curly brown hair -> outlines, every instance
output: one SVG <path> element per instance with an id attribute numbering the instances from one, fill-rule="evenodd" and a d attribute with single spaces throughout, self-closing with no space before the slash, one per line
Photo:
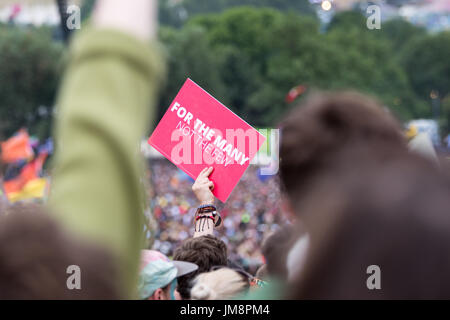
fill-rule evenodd
<path id="1" fill-rule="evenodd" d="M 223 266 L 227 265 L 227 247 L 223 241 L 211 235 L 207 235 L 199 237 L 187 239 L 174 251 L 174 260 L 190 262 L 197 264 L 199 268 L 194 272 L 178 278 L 178 291 L 183 299 L 190 299 L 190 292 L 192 285 L 192 281 L 198 274 L 209 271 L 214 266 Z"/>

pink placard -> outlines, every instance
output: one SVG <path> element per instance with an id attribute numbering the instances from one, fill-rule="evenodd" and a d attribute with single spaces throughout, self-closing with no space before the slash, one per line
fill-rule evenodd
<path id="1" fill-rule="evenodd" d="M 203 168 L 213 166 L 214 170 L 210 177 L 214 184 L 213 194 L 222 202 L 226 201 L 266 138 L 195 83 L 191 80 L 187 79 L 149 139 L 148 143 L 195 180 Z"/>

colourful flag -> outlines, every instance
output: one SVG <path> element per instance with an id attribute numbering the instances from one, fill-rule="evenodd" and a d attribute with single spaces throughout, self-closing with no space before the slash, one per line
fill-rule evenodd
<path id="1" fill-rule="evenodd" d="M 26 160 L 30 159 L 35 155 L 30 144 L 30 139 L 28 134 L 26 130 L 22 129 L 17 133 L 6 141 L 1 143 L 1 159 L 3 163 L 12 163 L 17 161 L 26 159 Z"/>
<path id="2" fill-rule="evenodd" d="M 48 154 L 46 151 L 39 153 L 38 157 L 37 157 L 30 162 L 15 168 L 11 169 L 12 173 L 7 172 L 3 185 L 6 195 L 11 202 L 33 198 L 40 198 L 44 196 L 46 183 L 43 183 L 41 176 L 42 169 Z"/>
<path id="3" fill-rule="evenodd" d="M 44 178 L 37 178 L 27 182 L 20 191 L 8 193 L 8 198 L 10 202 L 15 202 L 21 200 L 33 199 L 40 198 L 38 199 L 44 198 L 46 190 L 47 180 Z"/>

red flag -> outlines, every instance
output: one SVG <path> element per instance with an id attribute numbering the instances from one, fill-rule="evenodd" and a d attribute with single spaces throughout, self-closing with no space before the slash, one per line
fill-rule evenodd
<path id="1" fill-rule="evenodd" d="M 6 141 L 1 143 L 1 160 L 5 163 L 11 163 L 19 160 L 28 159 L 32 158 L 34 154 L 29 142 L 29 136 L 26 130 L 20 130 L 18 133 Z"/>
<path id="2" fill-rule="evenodd" d="M 14 20 L 20 13 L 22 9 L 21 5 L 20 4 L 16 4 L 12 6 L 12 9 L 10 15 L 9 20 Z"/>
<path id="3" fill-rule="evenodd" d="M 302 85 L 298 85 L 290 90 L 285 99 L 286 102 L 289 103 L 293 102 L 295 99 L 306 91 L 306 86 Z"/>
<path id="4" fill-rule="evenodd" d="M 4 188 L 6 193 L 8 194 L 13 192 L 17 192 L 21 191 L 28 182 L 39 178 L 44 162 L 48 155 L 46 152 L 44 152 L 39 154 L 39 156 L 29 163 L 24 166 L 21 171 L 19 176 L 13 179 L 4 182 Z"/>

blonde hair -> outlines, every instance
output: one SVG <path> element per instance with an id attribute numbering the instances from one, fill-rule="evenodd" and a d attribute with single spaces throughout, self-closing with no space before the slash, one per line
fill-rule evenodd
<path id="1" fill-rule="evenodd" d="M 191 291 L 191 300 L 225 300 L 233 298 L 239 294 L 244 292 L 249 286 L 248 282 L 237 272 L 228 268 L 222 268 L 217 270 L 201 274 L 196 277 L 194 281 L 194 285 Z"/>

